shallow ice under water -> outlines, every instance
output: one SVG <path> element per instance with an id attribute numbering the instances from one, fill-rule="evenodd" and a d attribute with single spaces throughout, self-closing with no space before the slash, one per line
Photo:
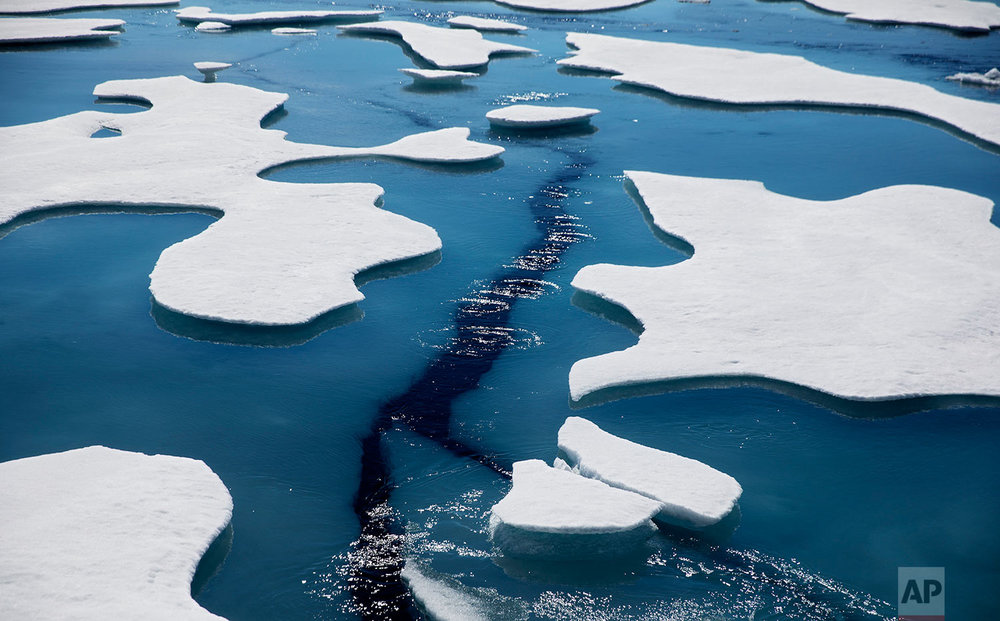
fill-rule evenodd
<path id="1" fill-rule="evenodd" d="M 1000 426 L 1000 406 L 967 398 L 881 403 L 862 409 L 778 384 L 695 386 L 572 410 L 566 381 L 574 361 L 634 345 L 628 315 L 573 294 L 570 280 L 583 266 L 599 263 L 660 267 L 686 258 L 654 235 L 623 186 L 622 170 L 646 170 L 700 177 L 760 180 L 774 193 L 830 201 L 893 185 L 924 184 L 952 188 L 1000 202 L 999 153 L 918 120 L 855 110 L 737 107 L 678 99 L 558 67 L 568 31 L 798 55 L 829 68 L 914 81 L 965 98 L 996 103 L 996 92 L 944 79 L 994 66 L 998 32 L 974 38 L 917 26 L 873 27 L 789 3 L 723 0 L 701 5 L 658 0 L 617 12 L 558 16 L 460 0 L 387 7 L 382 19 L 420 22 L 445 29 L 454 13 L 513 21 L 530 27 L 521 35 L 490 34 L 488 38 L 540 50 L 537 55 L 495 56 L 480 77 L 449 89 L 422 87 L 397 71 L 407 50 L 400 40 L 340 35 L 333 25 L 318 26 L 316 37 L 274 37 L 265 26 L 210 35 L 179 24 L 170 8 L 93 10 L 80 15 L 128 23 L 111 43 L 0 49 L 0 125 L 36 122 L 92 108 L 124 113 L 141 108 L 93 101 L 92 86 L 106 81 L 194 73 L 192 63 L 214 58 L 233 63 L 217 80 L 292 94 L 284 112 L 264 122 L 299 143 L 366 146 L 445 127 L 468 126 L 473 140 L 505 147 L 501 163 L 448 169 L 359 160 L 296 165 L 268 173 L 269 180 L 295 183 L 377 182 L 393 212 L 435 228 L 443 244 L 439 262 L 429 269 L 367 283 L 357 314 L 294 330 L 249 334 L 222 325 L 171 325 L 150 302 L 148 274 L 163 248 L 202 232 L 213 220 L 204 214 L 97 214 L 101 207 L 0 232 L 0 461 L 95 445 L 201 459 L 225 482 L 233 498 L 233 540 L 224 562 L 195 595 L 199 606 L 228 619 L 378 618 L 378 594 L 362 600 L 352 588 L 350 558 L 361 530 L 354 503 L 362 471 L 362 444 L 385 405 L 403 394 L 435 415 L 392 420 L 376 443 L 391 481 L 382 510 L 398 531 L 371 548 L 367 566 L 418 567 L 421 577 L 441 584 L 421 593 L 461 593 L 471 608 L 492 619 L 893 618 L 898 566 L 945 566 L 949 614 L 961 619 L 990 615 L 1000 541 L 994 534 L 1000 459 L 993 449 Z M 636 557 L 596 566 L 516 562 L 494 552 L 487 536 L 488 511 L 510 488 L 501 471 L 517 460 L 554 458 L 558 428 L 569 415 L 582 415 L 610 433 L 711 464 L 743 485 L 739 514 L 710 534 L 660 529 Z M 600 108 L 597 125 L 533 134 L 490 129 L 485 112 L 516 103 Z M 266 0 L 212 2 L 218 13 L 247 13 L 288 8 Z M 437 360 L 434 375 L 410 392 Z"/>

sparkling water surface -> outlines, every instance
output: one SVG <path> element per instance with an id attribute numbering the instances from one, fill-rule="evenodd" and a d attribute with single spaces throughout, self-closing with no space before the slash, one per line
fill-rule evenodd
<path id="1" fill-rule="evenodd" d="M 452 90 L 417 89 L 396 69 L 414 65 L 400 44 L 381 38 L 339 35 L 334 25 L 320 25 L 316 37 L 276 37 L 263 28 L 208 35 L 178 24 L 170 9 L 101 9 L 84 15 L 126 19 L 126 31 L 109 44 L 0 49 L 0 124 L 28 123 L 97 107 L 91 89 L 101 81 L 183 74 L 198 80 L 192 61 L 235 62 L 218 80 L 289 93 L 286 113 L 268 121 L 297 141 L 349 146 L 382 144 L 419 131 L 468 125 L 473 139 L 505 146 L 501 166 L 432 167 L 368 160 L 290 166 L 265 173 L 272 180 L 291 182 L 370 181 L 385 188 L 384 208 L 435 227 L 444 243 L 439 263 L 426 270 L 364 284 L 363 318 L 343 317 L 312 331 L 273 335 L 271 347 L 224 344 L 226 333 L 205 334 L 153 315 L 147 278 L 161 250 L 204 229 L 213 219 L 204 214 L 93 214 L 48 219 L 0 232 L 0 461 L 102 443 L 119 449 L 198 457 L 219 474 L 234 496 L 232 543 L 224 562 L 196 596 L 204 607 L 231 620 L 377 618 L 352 595 L 350 553 L 361 528 L 353 506 L 362 470 L 362 443 L 385 404 L 408 391 L 437 357 L 459 350 L 470 359 L 498 353 L 488 372 L 450 402 L 449 438 L 497 464 L 555 456 L 556 432 L 567 415 L 583 415 L 614 434 L 700 460 L 732 475 L 745 487 L 738 516 L 704 538 L 665 530 L 635 562 L 594 567 L 519 563 L 496 556 L 485 535 L 488 510 L 510 487 L 506 478 L 401 423 L 388 427 L 378 445 L 393 483 L 389 504 L 406 533 L 403 554 L 501 619 L 753 618 L 865 619 L 895 617 L 897 566 L 945 566 L 951 618 L 991 618 L 1000 547 L 993 518 L 1000 510 L 1000 407 L 958 407 L 899 415 L 892 407 L 870 409 L 861 417 L 781 393 L 777 386 L 702 389 L 626 399 L 577 410 L 569 405 L 567 375 L 573 361 L 633 345 L 635 334 L 574 304 L 570 280 L 581 267 L 596 262 L 664 266 L 684 259 L 653 236 L 622 184 L 623 169 L 762 181 L 772 191 L 813 199 L 834 199 L 893 184 L 924 183 L 966 190 L 1000 202 L 999 154 L 931 125 L 900 116 L 698 104 L 620 85 L 597 74 L 560 71 L 553 61 L 566 56 L 565 32 L 576 31 L 796 54 L 838 69 L 917 81 L 957 95 L 1000 103 L 1000 93 L 943 80 L 956 71 L 986 71 L 1000 59 L 1000 35 L 967 37 L 932 28 L 868 26 L 807 9 L 799 3 L 715 0 L 705 5 L 658 0 L 629 10 L 569 16 L 517 11 L 488 2 L 430 1 L 386 5 L 384 17 L 441 25 L 454 14 L 507 18 L 532 28 L 522 35 L 486 34 L 487 38 L 537 48 L 539 55 L 494 58 L 484 75 Z M 507 323 L 471 332 L 456 325 L 456 312 L 494 300 L 496 279 L 517 270 L 551 229 L 550 214 L 572 223 L 572 235 L 530 296 L 514 297 Z M 493 107 L 520 101 L 600 108 L 593 130 L 524 135 L 491 131 L 483 115 Z M 213 2 L 216 12 L 324 8 L 320 2 Z"/>

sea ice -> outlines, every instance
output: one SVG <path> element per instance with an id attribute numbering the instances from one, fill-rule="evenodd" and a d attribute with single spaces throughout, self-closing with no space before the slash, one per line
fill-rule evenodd
<path id="1" fill-rule="evenodd" d="M 577 289 L 626 308 L 644 327 L 637 346 L 576 362 L 570 372 L 571 397 L 575 400 L 604 389 L 678 379 L 761 377 L 791 383 L 848 399 L 869 400 L 948 394 L 1000 396 L 1000 258 L 1000 230 L 991 224 L 992 201 L 953 189 L 916 185 L 886 187 L 835 201 L 813 201 L 775 194 L 754 181 L 709 179 L 626 171 L 658 228 L 692 245 L 693 257 L 670 267 L 636 267 L 601 264 L 584 267 L 571 283 Z"/>
<path id="2" fill-rule="evenodd" d="M 635 443 L 605 432 L 592 422 L 579 417 L 568 417 L 558 433 L 558 447 L 566 465 L 579 475 L 599 480 L 613 487 L 637 493 L 661 503 L 660 511 L 654 519 L 696 528 L 702 528 L 717 523 L 732 511 L 742 492 L 742 488 L 734 478 L 703 463 L 695 460 Z"/>
<path id="3" fill-rule="evenodd" d="M 491 539 L 506 554 L 519 557 L 566 559 L 596 559 L 627 554 L 645 541 L 656 529 L 650 519 L 661 510 L 661 503 L 632 492 L 613 488 L 601 482 L 560 469 L 550 467 L 540 460 L 517 461 L 513 466 L 513 484 L 509 493 L 492 508 L 489 526 Z"/>
<path id="4" fill-rule="evenodd" d="M 401 575 L 417 604 L 427 616 L 435 621 L 485 621 L 488 617 L 483 611 L 481 603 L 460 590 L 449 585 L 442 579 L 435 579 L 413 561 L 408 560 L 401 571 Z"/>
<path id="5" fill-rule="evenodd" d="M 336 147 L 289 142 L 282 131 L 261 129 L 260 119 L 282 106 L 288 95 L 227 83 L 207 84 L 179 76 L 153 79 L 113 81 L 96 86 L 95 96 L 150 101 L 153 108 L 138 113 L 82 112 L 38 123 L 0 128 L 0 183 L 5 197 L 0 206 L 0 225 L 29 212 L 80 205 L 100 205 L 112 212 L 153 205 L 181 211 L 192 208 L 217 210 L 225 215 L 200 234 L 164 250 L 152 272 L 150 288 L 157 302 L 167 309 L 204 319 L 259 325 L 303 324 L 326 312 L 364 299 L 353 282 L 356 274 L 374 266 L 424 256 L 441 248 L 434 229 L 376 207 L 383 189 L 371 183 L 306 184 L 272 182 L 257 176 L 265 169 L 293 161 L 354 157 L 387 157 L 424 162 L 473 162 L 493 158 L 504 151 L 501 147 L 468 141 L 469 128 L 451 128 L 407 136 L 390 144 L 367 148 Z M 102 126 L 122 133 L 114 140 L 95 140 L 88 137 Z"/>
<path id="6" fill-rule="evenodd" d="M 443 69 L 464 69 L 477 67 L 487 64 L 492 54 L 533 53 L 537 50 L 514 45 L 499 43 L 485 39 L 476 30 L 439 28 L 417 23 L 398 21 L 386 21 L 384 22 L 338 26 L 344 32 L 384 34 L 399 36 L 415 53 L 434 66 Z"/>
<path id="7" fill-rule="evenodd" d="M 27 14 L 86 9 L 133 7 L 168 6 L 179 4 L 179 0 L 0 0 L 0 14 Z"/>
<path id="8" fill-rule="evenodd" d="M 195 62 L 194 67 L 205 76 L 204 81 L 207 82 L 214 82 L 216 79 L 216 75 L 218 72 L 231 67 L 231 63 L 207 61 L 202 61 L 200 62 Z"/>
<path id="9" fill-rule="evenodd" d="M 957 73 L 946 77 L 946 79 L 974 85 L 985 86 L 989 88 L 996 88 L 1000 87 L 1000 68 L 993 68 L 984 73 Z"/>
<path id="10" fill-rule="evenodd" d="M 182 8 L 175 13 L 179 21 L 190 23 L 198 23 L 210 21 L 225 23 L 231 26 L 263 25 L 293 23 L 347 21 L 361 21 L 377 19 L 382 14 L 382 10 L 316 10 L 294 11 L 266 11 L 254 13 L 230 14 L 213 12 L 209 7 L 196 6 Z"/>
<path id="11" fill-rule="evenodd" d="M 966 0 L 802 0 L 807 4 L 828 12 L 843 14 L 850 20 L 884 24 L 908 24 L 940 27 L 973 32 L 987 32 L 992 28 L 1000 27 L 1000 6 L 990 2 Z"/>
<path id="12" fill-rule="evenodd" d="M 499 4 L 529 10 L 559 12 L 584 12 L 605 11 L 625 8 L 645 3 L 650 0 L 494 0 Z"/>
<path id="13" fill-rule="evenodd" d="M 0 18 L 0 43 L 9 45 L 18 44 L 57 43 L 87 40 L 106 39 L 121 33 L 119 29 L 126 23 L 122 20 L 113 19 L 63 18 L 20 17 L 16 18 Z"/>
<path id="14" fill-rule="evenodd" d="M 451 86 L 461 84 L 463 80 L 471 78 L 479 77 L 479 73 L 447 70 L 431 70 L 407 68 L 401 68 L 399 71 L 413 78 L 415 84 L 432 84 L 442 86 Z"/>
<path id="15" fill-rule="evenodd" d="M 801 57 L 672 43 L 648 41 L 581 33 L 569 33 L 567 43 L 576 48 L 571 57 L 557 61 L 562 66 L 614 73 L 613 79 L 625 83 L 660 90 L 676 96 L 735 104 L 781 104 L 842 106 L 907 112 L 940 121 L 993 145 L 1000 145 L 1000 105 L 948 95 L 922 84 L 900 80 L 846 73 L 817 65 Z"/>
<path id="16" fill-rule="evenodd" d="M 315 29 L 300 28 L 294 27 L 279 27 L 271 30 L 271 33 L 275 35 L 314 35 L 318 33 Z"/>
<path id="17" fill-rule="evenodd" d="M 486 32 L 518 32 L 527 30 L 526 26 L 500 20 L 481 18 L 469 16 L 457 16 L 448 20 L 449 25 L 456 28 L 468 28 Z"/>
<path id="18" fill-rule="evenodd" d="M 224 483 L 201 461 L 180 457 L 142 454 L 95 446 L 0 463 L 0 619 L 148 619 L 153 620 L 222 619 L 200 607 L 191 597 L 191 581 L 202 556 L 231 520 L 233 502 Z"/>
<path id="19" fill-rule="evenodd" d="M 195 30 L 201 32 L 223 32 L 231 30 L 232 27 L 228 24 L 216 21 L 205 21 L 199 23 L 195 26 Z"/>
<path id="20" fill-rule="evenodd" d="M 486 113 L 486 117 L 492 125 L 501 127 L 522 128 L 543 128 L 584 123 L 589 122 L 590 118 L 599 113 L 601 110 L 590 108 L 545 106 L 521 104 L 494 109 Z"/>

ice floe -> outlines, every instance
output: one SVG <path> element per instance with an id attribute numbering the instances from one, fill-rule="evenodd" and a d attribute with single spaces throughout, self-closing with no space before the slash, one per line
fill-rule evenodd
<path id="1" fill-rule="evenodd" d="M 234 26 L 285 24 L 293 24 L 313 22 L 358 21 L 378 19 L 382 12 L 381 10 L 315 10 L 293 11 L 267 11 L 252 13 L 229 14 L 225 13 L 215 13 L 208 7 L 196 6 L 182 8 L 176 12 L 177 19 L 185 23 L 218 22 Z"/>
<path id="2" fill-rule="evenodd" d="M 17 44 L 54 43 L 107 39 L 121 33 L 119 29 L 126 23 L 119 19 L 61 18 L 31 17 L 18 17 L 16 18 L 0 18 L 0 44 L 12 45 Z"/>
<path id="3" fill-rule="evenodd" d="M 292 27 L 279 27 L 271 30 L 271 33 L 275 35 L 314 35 L 318 32 L 314 29 Z"/>
<path id="4" fill-rule="evenodd" d="M 585 123 L 601 111 L 593 108 L 544 106 L 523 104 L 500 107 L 487 112 L 485 116 L 493 126 L 516 128 L 544 128 Z"/>
<path id="5" fill-rule="evenodd" d="M 651 518 L 661 510 L 661 503 L 632 492 L 613 488 L 599 481 L 581 476 L 565 470 L 550 467 L 540 460 L 517 461 L 513 466 L 513 484 L 509 493 L 492 508 L 489 526 L 490 538 L 506 554 L 518 557 L 565 559 L 596 559 L 627 554 L 645 541 L 656 530 Z"/>
<path id="6" fill-rule="evenodd" d="M 401 68 L 399 71 L 413 78 L 415 84 L 430 84 L 444 86 L 453 86 L 461 84 L 466 79 L 479 77 L 479 73 L 448 70 L 431 70 L 407 68 Z"/>
<path id="7" fill-rule="evenodd" d="M 494 42 L 483 38 L 476 30 L 440 28 L 417 23 L 398 21 L 385 21 L 381 22 L 339 26 L 341 30 L 351 33 L 366 33 L 398 36 L 418 55 L 429 63 L 441 69 L 466 69 L 486 65 L 493 54 L 509 54 L 532 53 L 536 51 L 525 47 Z"/>
<path id="8" fill-rule="evenodd" d="M 202 61 L 200 62 L 195 62 L 194 67 L 204 75 L 204 82 L 214 82 L 218 72 L 231 67 L 231 63 L 208 61 Z"/>
<path id="9" fill-rule="evenodd" d="M 86 9 L 136 7 L 170 6 L 179 4 L 179 0 L 0 0 L 0 14 L 27 14 Z"/>
<path id="10" fill-rule="evenodd" d="M 803 386 L 847 399 L 868 400 L 947 394 L 1000 396 L 1000 259 L 1000 230 L 989 222 L 994 205 L 988 199 L 952 189 L 917 185 L 893 186 L 834 201 L 810 201 L 769 192 L 760 182 L 696 178 L 644 172 L 628 172 L 656 227 L 694 246 L 692 259 L 667 267 L 593 265 L 583 268 L 571 282 L 575 288 L 628 309 L 644 328 L 637 346 L 576 362 L 570 372 L 570 393 L 575 401 L 603 389 L 679 379 L 762 377 Z"/>
<path id="11" fill-rule="evenodd" d="M 195 30 L 201 32 L 225 32 L 231 30 L 232 27 L 228 24 L 216 21 L 205 21 L 199 23 L 195 26 Z"/>
<path id="12" fill-rule="evenodd" d="M 884 24 L 908 24 L 940 27 L 964 31 L 983 32 L 1000 27 L 1000 6 L 988 1 L 960 0 L 802 0 L 807 4 L 828 12 L 843 14 L 850 20 Z"/>
<path id="13" fill-rule="evenodd" d="M 992 68 L 984 73 L 966 72 L 968 73 L 957 73 L 946 77 L 947 80 L 962 82 L 966 84 L 970 84 L 992 88 L 1000 88 L 1000 69 L 996 68 Z"/>
<path id="14" fill-rule="evenodd" d="M 592 422 L 579 417 L 568 417 L 557 435 L 559 451 L 566 465 L 578 474 L 599 480 L 611 486 L 640 494 L 661 503 L 661 509 L 655 519 L 689 527 L 702 528 L 717 523 L 731 512 L 742 493 L 742 488 L 734 478 L 699 461 L 638 444 L 605 432 Z"/>
<path id="15" fill-rule="evenodd" d="M 189 458 L 135 453 L 96 446 L 0 463 L 0 525 L 0 618 L 14 619 L 221 619 L 200 607 L 191 597 L 191 581 L 202 556 L 231 520 L 233 502 L 225 485 L 203 462 Z"/>
<path id="16" fill-rule="evenodd" d="M 613 79 L 624 83 L 660 90 L 676 96 L 735 104 L 778 104 L 844 106 L 865 109 L 881 109 L 915 114 L 942 122 L 983 141 L 1000 146 L 1000 105 L 949 95 L 922 84 L 902 80 L 853 74 L 822 67 L 801 57 L 672 43 L 647 41 L 583 33 L 569 33 L 566 42 L 576 48 L 571 57 L 557 61 L 562 66 L 614 73 Z"/>
<path id="17" fill-rule="evenodd" d="M 642 4 L 651 0 L 493 0 L 499 4 L 527 10 L 558 12 L 590 12 L 614 10 L 626 8 Z"/>
<path id="18" fill-rule="evenodd" d="M 456 16 L 448 20 L 448 24 L 455 28 L 466 28 L 489 32 L 519 32 L 529 29 L 525 26 L 500 20 L 481 18 L 469 16 Z"/>
<path id="19" fill-rule="evenodd" d="M 444 577 L 434 578 L 424 569 L 420 567 L 413 560 L 408 560 L 401 571 L 401 576 L 409 589 L 418 607 L 433 621 L 484 621 L 489 618 L 485 613 L 480 602 L 471 597 L 466 593 L 448 584 Z"/>
<path id="20" fill-rule="evenodd" d="M 260 119 L 282 106 L 288 95 L 227 83 L 207 84 L 179 76 L 153 79 L 113 81 L 99 84 L 93 92 L 99 97 L 151 101 L 148 111 L 123 114 L 87 111 L 38 123 L 0 128 L 0 187 L 4 187 L 4 200 L 0 205 L 0 225 L 29 212 L 85 205 L 106 206 L 110 212 L 152 205 L 175 209 L 209 209 L 226 214 L 200 234 L 164 250 L 152 272 L 150 288 L 157 302 L 166 309 L 204 319 L 259 325 L 303 324 L 326 312 L 364 299 L 354 283 L 355 275 L 368 268 L 427 255 L 441 249 L 435 230 L 377 207 L 383 189 L 371 183 L 308 184 L 271 182 L 257 176 L 265 169 L 293 161 L 350 157 L 388 157 L 423 162 L 471 162 L 491 159 L 504 151 L 501 147 L 468 141 L 469 128 L 452 128 L 411 135 L 384 146 L 348 148 L 287 142 L 284 132 L 260 128 Z M 123 134 L 112 140 L 95 140 L 88 137 L 103 126 Z"/>

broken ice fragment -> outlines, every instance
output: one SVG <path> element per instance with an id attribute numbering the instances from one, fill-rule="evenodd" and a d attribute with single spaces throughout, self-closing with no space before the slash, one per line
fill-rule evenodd
<path id="1" fill-rule="evenodd" d="M 495 126 L 513 128 L 545 128 L 586 123 L 595 115 L 599 113 L 598 109 L 574 107 L 541 106 L 537 105 L 519 104 L 495 109 L 486 113 L 486 118 Z"/>

